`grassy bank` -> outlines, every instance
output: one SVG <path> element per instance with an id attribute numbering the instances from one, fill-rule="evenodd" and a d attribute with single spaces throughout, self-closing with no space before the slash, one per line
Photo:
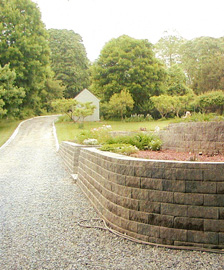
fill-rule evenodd
<path id="1" fill-rule="evenodd" d="M 154 131 L 157 126 L 161 129 L 162 129 L 172 122 L 172 120 L 158 120 L 160 121 L 139 122 L 129 122 L 113 121 L 91 122 L 86 122 L 84 123 L 84 127 L 80 130 L 79 124 L 71 122 L 57 122 L 56 125 L 57 134 L 59 142 L 64 141 L 73 141 L 75 137 L 80 131 L 85 130 L 91 130 L 89 129 L 100 127 L 104 125 L 109 125 L 112 127 L 111 131 L 140 131 L 140 128 L 146 128 L 147 131 Z"/>
<path id="2" fill-rule="evenodd" d="M 9 138 L 13 133 L 14 131 L 21 121 L 4 120 L 0 120 L 0 146 L 2 146 Z"/>

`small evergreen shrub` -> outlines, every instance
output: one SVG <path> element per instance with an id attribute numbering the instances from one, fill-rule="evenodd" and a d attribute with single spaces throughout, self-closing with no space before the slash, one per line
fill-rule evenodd
<path id="1" fill-rule="evenodd" d="M 125 155 L 130 155 L 138 152 L 138 148 L 135 146 L 128 144 L 104 144 L 99 150 L 112 152 Z"/>
<path id="2" fill-rule="evenodd" d="M 161 149 L 162 143 L 158 136 L 152 133 L 151 134 L 137 133 L 137 134 L 130 136 L 122 136 L 110 138 L 110 139 L 106 141 L 106 144 L 129 144 L 135 146 L 140 150 L 150 150 L 157 151 Z"/>
<path id="3" fill-rule="evenodd" d="M 149 114 L 148 113 L 145 117 L 144 114 L 134 114 L 132 115 L 130 116 L 132 117 L 125 117 L 125 122 L 139 122 L 152 121 L 153 119 L 153 117 Z"/>

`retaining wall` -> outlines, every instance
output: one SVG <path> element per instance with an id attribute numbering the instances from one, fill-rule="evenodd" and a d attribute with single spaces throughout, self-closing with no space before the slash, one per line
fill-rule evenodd
<path id="1" fill-rule="evenodd" d="M 78 172 L 78 184 L 89 199 L 101 215 L 112 228 L 135 238 L 150 242 L 162 244 L 181 246 L 185 245 L 212 248 L 224 248 L 224 163 L 203 163 L 158 161 L 128 158 L 116 154 L 103 152 L 93 148 L 91 149 L 82 149 L 80 153 Z"/>
<path id="2" fill-rule="evenodd" d="M 87 146 L 74 143 L 65 141 L 62 141 L 59 148 L 59 153 L 63 160 L 66 167 L 71 174 L 77 174 L 78 170 L 78 164 L 80 151 L 82 148 L 95 147 L 97 146 Z"/>
<path id="3" fill-rule="evenodd" d="M 109 225 L 116 230 L 141 240 L 154 243 L 181 246 L 185 245 L 212 248 L 224 248 L 224 163 L 183 162 L 173 161 L 162 161 L 138 159 L 100 151 L 92 146 L 84 146 L 69 142 L 62 142 L 59 152 L 71 174 L 78 174 L 78 184 L 102 217 L 106 220 Z M 210 141 L 223 140 L 223 123 L 217 122 L 220 126 L 213 127 L 212 135 L 208 133 L 209 129 L 205 128 L 198 135 L 207 134 Z M 168 133 L 176 129 L 180 129 L 179 124 L 167 129 Z M 190 123 L 188 130 L 194 125 L 197 131 L 197 123 Z M 222 150 L 222 144 L 217 143 L 217 147 Z M 174 133 L 172 141 L 178 140 Z M 181 139 L 186 138 L 188 133 L 185 133 Z M 182 132 L 186 129 L 183 125 Z M 179 140 L 179 145 L 183 141 Z"/>
<path id="4" fill-rule="evenodd" d="M 195 122 L 183 123 L 171 124 L 164 130 L 160 131 L 160 136 L 163 141 L 163 149 L 169 149 L 181 152 L 191 151 L 193 153 L 197 153 L 202 152 L 203 154 L 207 154 L 211 155 L 219 153 L 224 154 L 224 121 L 215 122 Z"/>

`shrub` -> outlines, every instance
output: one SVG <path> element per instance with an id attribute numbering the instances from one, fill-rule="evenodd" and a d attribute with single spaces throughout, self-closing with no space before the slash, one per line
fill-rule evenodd
<path id="1" fill-rule="evenodd" d="M 110 138 L 110 139 L 105 142 L 108 144 L 129 144 L 135 146 L 140 150 L 160 150 L 161 146 L 162 146 L 162 142 L 157 135 L 156 135 L 152 133 L 151 134 L 137 133 L 137 134 L 130 136 L 122 136 Z"/>
<path id="2" fill-rule="evenodd" d="M 80 144 L 84 144 L 84 141 L 90 139 L 97 139 L 97 136 L 90 131 L 84 130 L 85 131 L 81 131 L 77 136 L 76 134 L 75 142 L 79 143 Z"/>
<path id="3" fill-rule="evenodd" d="M 107 125 L 103 125 L 103 126 L 98 128 L 94 128 L 90 130 L 84 130 L 79 133 L 75 138 L 75 142 L 79 143 L 80 144 L 85 144 L 84 141 L 87 140 L 87 141 L 93 139 L 97 140 L 98 142 L 98 144 L 105 143 L 105 141 L 109 139 L 111 136 L 109 133 L 110 128 L 111 130 L 111 126 Z"/>
<path id="4" fill-rule="evenodd" d="M 149 145 L 150 150 L 155 151 L 159 151 L 161 149 L 162 143 L 160 139 L 155 139 L 157 140 L 152 140 Z"/>
<path id="5" fill-rule="evenodd" d="M 172 121 L 176 123 L 183 122 L 197 122 L 214 121 L 222 121 L 224 120 L 223 116 L 218 116 L 217 114 L 211 113 L 207 114 L 203 113 L 192 113 L 192 115 L 191 116 L 184 119 L 185 118 L 176 118 Z"/>
<path id="6" fill-rule="evenodd" d="M 152 121 L 153 119 L 153 117 L 149 114 L 146 115 L 146 117 L 142 114 L 132 114 L 134 115 L 130 115 L 132 116 L 128 118 L 129 117 L 125 117 L 125 122 L 139 122 Z"/>
<path id="7" fill-rule="evenodd" d="M 71 118 L 67 115 L 62 115 L 57 119 L 57 123 L 66 122 L 71 122 Z"/>
<path id="8" fill-rule="evenodd" d="M 83 144 L 88 145 L 98 145 L 99 144 L 97 139 L 85 139 L 83 142 Z"/>
<path id="9" fill-rule="evenodd" d="M 99 149 L 103 151 L 108 151 L 120 154 L 126 155 L 130 155 L 138 152 L 138 148 L 135 146 L 128 144 L 106 144 L 104 145 Z"/>

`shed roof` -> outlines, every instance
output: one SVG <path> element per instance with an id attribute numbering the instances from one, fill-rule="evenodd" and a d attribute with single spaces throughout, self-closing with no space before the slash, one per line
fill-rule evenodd
<path id="1" fill-rule="evenodd" d="M 81 91 L 75 98 L 75 99 L 83 95 L 89 94 L 87 95 L 91 96 L 99 101 L 101 100 L 99 99 L 92 93 L 87 89 L 85 89 Z"/>

